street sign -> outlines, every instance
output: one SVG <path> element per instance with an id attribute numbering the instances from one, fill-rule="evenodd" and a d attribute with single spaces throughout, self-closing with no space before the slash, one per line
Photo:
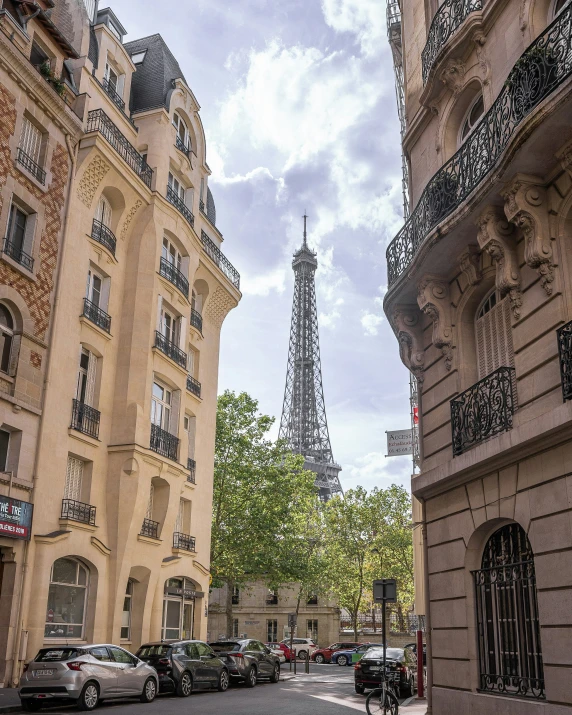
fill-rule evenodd
<path id="1" fill-rule="evenodd" d="M 16 539 L 30 540 L 31 534 L 31 527 L 33 511 L 33 504 L 1 495 L 0 498 L 0 536 L 4 536 Z"/>
<path id="2" fill-rule="evenodd" d="M 397 602 L 397 587 L 395 579 L 381 579 L 373 581 L 373 589 L 374 601 L 378 603 L 381 602 Z"/>
<path id="3" fill-rule="evenodd" d="M 289 613 L 288 616 L 288 626 L 290 629 L 294 628 L 297 624 L 297 617 L 296 613 Z"/>
<path id="4" fill-rule="evenodd" d="M 387 438 L 387 452 L 386 457 L 393 456 L 413 455 L 413 438 L 412 429 L 405 429 L 407 430 L 388 431 L 386 432 Z"/>

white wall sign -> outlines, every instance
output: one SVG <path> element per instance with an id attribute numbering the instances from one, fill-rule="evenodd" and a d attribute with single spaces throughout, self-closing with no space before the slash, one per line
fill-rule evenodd
<path id="1" fill-rule="evenodd" d="M 387 431 L 387 457 L 392 456 L 397 456 L 410 455 L 413 453 L 412 432 L 411 428 L 405 430 L 391 431 Z"/>

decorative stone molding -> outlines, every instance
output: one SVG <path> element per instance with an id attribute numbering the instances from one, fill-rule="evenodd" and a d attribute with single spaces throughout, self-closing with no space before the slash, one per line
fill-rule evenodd
<path id="1" fill-rule="evenodd" d="M 392 326 L 397 337 L 401 359 L 404 364 L 416 378 L 419 382 L 423 382 L 424 376 L 424 361 L 425 355 L 423 347 L 422 334 L 422 328 L 420 319 L 421 315 L 417 306 L 403 306 L 397 305 L 392 313 Z"/>
<path id="2" fill-rule="evenodd" d="M 481 262 L 481 253 L 478 246 L 471 243 L 459 257 L 459 266 L 467 281 L 469 286 L 473 286 L 479 283 L 482 279 Z"/>
<path id="3" fill-rule="evenodd" d="M 138 199 L 135 203 L 130 209 L 126 216 L 121 230 L 120 237 L 121 239 L 125 239 L 131 222 L 135 214 L 142 204 L 142 201 Z"/>
<path id="4" fill-rule="evenodd" d="M 418 304 L 421 310 L 430 317 L 433 323 L 432 344 L 439 348 L 444 356 L 446 369 L 450 370 L 452 366 L 453 333 L 448 283 L 438 276 L 428 275 L 423 277 L 418 285 Z"/>
<path id="5" fill-rule="evenodd" d="M 547 295 L 551 295 L 553 290 L 554 272 L 553 256 L 550 236 L 548 206 L 546 192 L 537 177 L 517 174 L 514 178 L 503 190 L 502 195 L 505 200 L 505 213 L 509 221 L 513 222 L 522 230 L 525 240 L 525 262 L 532 268 L 536 269 L 541 277 L 541 284 Z"/>
<path id="6" fill-rule="evenodd" d="M 556 155 L 560 160 L 562 168 L 572 177 L 572 142 L 568 142 Z"/>
<path id="7" fill-rule="evenodd" d="M 458 94 L 462 89 L 464 85 L 464 78 L 466 70 L 465 65 L 460 59 L 450 58 L 446 63 L 440 73 L 439 77 L 442 83 L 454 94 Z"/>
<path id="8" fill-rule="evenodd" d="M 205 313 L 207 320 L 220 329 L 226 316 L 237 304 L 235 300 L 224 289 L 218 286 L 208 301 Z"/>
<path id="9" fill-rule="evenodd" d="M 483 85 L 488 85 L 490 80 L 491 72 L 490 64 L 487 60 L 483 47 L 486 41 L 486 35 L 481 31 L 474 32 L 473 38 L 478 62 L 482 72 L 482 81 Z"/>
<path id="10" fill-rule="evenodd" d="M 95 194 L 101 182 L 110 169 L 109 164 L 98 154 L 86 168 L 78 185 L 77 192 L 78 197 L 86 207 L 90 208 Z"/>
<path id="11" fill-rule="evenodd" d="M 476 223 L 479 229 L 477 236 L 480 248 L 488 252 L 496 266 L 496 287 L 502 297 L 508 294 L 515 321 L 520 318 L 520 309 L 522 305 L 521 280 L 516 251 L 514 236 L 514 225 L 507 221 L 502 209 L 490 205 L 481 213 Z"/>

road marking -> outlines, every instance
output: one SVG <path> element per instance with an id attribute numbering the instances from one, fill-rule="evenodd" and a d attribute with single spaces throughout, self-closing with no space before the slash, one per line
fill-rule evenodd
<path id="1" fill-rule="evenodd" d="M 361 712 L 365 712 L 365 701 L 360 702 L 353 700 L 353 701 L 348 698 L 337 697 L 329 695 L 314 695 L 307 693 L 303 693 L 299 691 L 301 695 L 302 694 L 334 704 L 343 706 L 351 708 L 357 710 Z M 292 692 L 297 692 L 295 691 L 289 691 Z"/>

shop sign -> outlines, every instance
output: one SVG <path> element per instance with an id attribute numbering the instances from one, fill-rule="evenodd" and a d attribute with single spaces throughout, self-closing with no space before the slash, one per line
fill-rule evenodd
<path id="1" fill-rule="evenodd" d="M 33 510 L 33 506 L 31 503 L 0 495 L 0 536 L 6 536 L 11 538 L 29 540 L 31 535 L 31 529 Z"/>
<path id="2" fill-rule="evenodd" d="M 396 456 L 411 455 L 413 452 L 413 437 L 411 428 L 406 430 L 387 431 L 387 457 L 392 456 Z"/>
<path id="3" fill-rule="evenodd" d="M 165 595 L 179 596 L 190 600 L 197 598 L 204 598 L 204 592 L 199 592 L 192 589 L 177 587 L 165 587 Z"/>

